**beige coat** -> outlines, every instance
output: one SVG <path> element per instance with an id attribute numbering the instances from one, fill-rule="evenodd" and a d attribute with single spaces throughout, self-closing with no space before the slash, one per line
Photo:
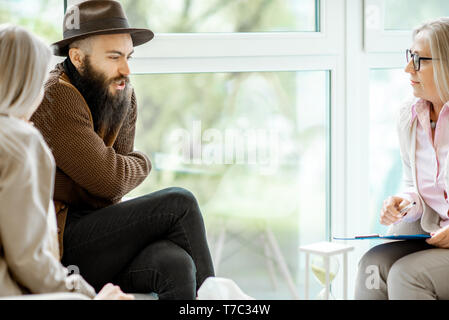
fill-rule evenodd
<path id="1" fill-rule="evenodd" d="M 95 291 L 79 274 L 68 275 L 68 270 L 59 263 L 59 252 L 57 236 L 56 216 L 52 199 L 54 189 L 55 165 L 53 157 L 38 130 L 21 120 L 0 116 L 0 296 L 13 296 L 32 293 L 69 292 L 78 292 L 91 297 L 95 297 Z"/>

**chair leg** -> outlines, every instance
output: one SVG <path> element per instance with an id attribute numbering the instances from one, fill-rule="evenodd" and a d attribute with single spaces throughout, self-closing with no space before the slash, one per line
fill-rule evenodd
<path id="1" fill-rule="evenodd" d="M 274 254 L 274 257 L 279 267 L 281 274 L 284 278 L 294 299 L 299 301 L 299 295 L 297 291 L 296 287 L 290 272 L 284 258 L 277 242 L 271 230 L 267 226 L 265 232 L 271 248 L 271 249 Z"/>
<path id="2" fill-rule="evenodd" d="M 222 256 L 226 234 L 226 226 L 224 225 L 222 229 L 221 229 L 214 247 L 215 254 L 214 255 L 214 260 L 213 262 L 215 274 L 218 275 L 218 271 Z"/>
<path id="3" fill-rule="evenodd" d="M 275 290 L 279 289 L 278 288 L 275 270 L 273 261 L 273 257 L 272 253 L 270 249 L 270 245 L 265 234 L 261 234 L 261 240 L 264 250 L 264 252 L 265 260 L 270 277 L 271 282 L 274 289 Z"/>

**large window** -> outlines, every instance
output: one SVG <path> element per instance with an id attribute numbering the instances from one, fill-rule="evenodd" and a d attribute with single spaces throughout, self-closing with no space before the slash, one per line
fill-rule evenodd
<path id="1" fill-rule="evenodd" d="M 36 1 L 24 0 L 0 0 L 0 23 L 12 23 L 20 25 L 33 31 L 49 43 L 51 43 L 62 39 L 62 22 L 64 14 L 64 2 L 60 0 L 40 0 Z"/>
<path id="2" fill-rule="evenodd" d="M 139 116 L 136 147 L 151 155 L 153 163 L 153 172 L 145 182 L 129 195 L 136 196 L 171 186 L 181 186 L 190 190 L 197 196 L 205 219 L 211 248 L 214 254 L 216 237 L 226 228 L 227 237 L 217 275 L 233 278 L 251 295 L 263 299 L 290 297 L 286 287 L 273 292 L 265 263 L 263 242 L 259 242 L 261 233 L 267 226 L 274 233 L 285 256 L 294 278 L 302 281 L 301 273 L 295 274 L 300 267 L 297 248 L 303 241 L 319 241 L 325 239 L 326 209 L 326 185 L 328 88 L 329 76 L 326 71 L 306 71 L 302 72 L 264 72 L 136 75 L 132 77 L 139 103 Z"/>
<path id="3" fill-rule="evenodd" d="M 211 1 L 195 0 L 174 0 L 168 1 L 158 0 L 154 1 L 138 0 L 121 0 L 129 19 L 135 24 L 153 29 L 159 33 L 234 32 L 261 32 L 284 31 L 318 31 L 319 25 L 319 16 L 317 12 L 318 0 L 294 0 L 272 1 L 257 0 L 247 1 L 231 1 L 215 0 Z"/>
<path id="4" fill-rule="evenodd" d="M 337 111 L 344 106 L 344 96 L 338 93 L 344 91 L 343 53 L 344 21 L 339 17 L 344 15 L 343 0 L 323 1 L 318 0 L 228 1 L 175 0 L 171 1 L 120 0 L 133 27 L 150 27 L 155 33 L 155 40 L 136 49 L 135 56 L 131 61 L 132 81 L 138 100 L 138 124 L 135 147 L 150 155 L 154 167 L 149 178 L 126 197 L 134 197 L 172 186 L 184 187 L 195 194 L 203 212 L 212 256 L 216 260 L 218 240 L 224 228 L 228 234 L 224 243 L 217 275 L 234 279 L 247 294 L 259 299 L 289 299 L 294 295 L 277 268 L 271 270 L 269 262 L 274 262 L 273 252 L 267 252 L 267 230 L 273 234 L 290 271 L 296 292 L 302 297 L 304 266 L 297 246 L 331 239 L 332 228 L 342 229 L 339 220 L 344 213 L 344 128 L 344 113 Z M 62 39 L 63 11 L 80 0 L 0 0 L 0 23 L 12 23 L 22 25 L 42 37 L 49 44 Z M 311 280 L 312 297 L 320 290 L 318 283 Z M 336 214 L 331 225 L 331 211 Z"/>
<path id="5" fill-rule="evenodd" d="M 412 30 L 428 20 L 440 17 L 447 17 L 449 14 L 449 2 L 444 0 L 429 0 L 425 1 L 415 0 L 364 0 L 365 17 L 364 21 L 365 29 L 364 42 L 365 40 L 365 48 L 369 52 L 394 52 L 400 50 L 408 46 L 411 39 Z"/>
<path id="6" fill-rule="evenodd" d="M 428 20 L 434 19 L 436 17 L 449 16 L 449 2 L 445 0 L 428 0 L 424 1 L 418 0 L 386 0 L 384 8 L 385 19 L 384 20 L 384 30 L 410 30 Z"/>
<path id="7" fill-rule="evenodd" d="M 342 182 L 336 178 L 332 187 L 331 161 L 339 143 L 331 144 L 331 134 L 343 129 L 335 125 L 341 115 L 331 118 L 332 108 L 337 108 L 338 52 L 342 42 L 336 35 L 340 27 L 333 15 L 343 9 L 334 2 L 325 8 L 319 0 L 281 1 L 167 1 L 121 0 L 132 26 L 151 28 L 155 33 L 155 40 L 136 49 L 135 58 L 131 60 L 132 80 L 138 99 L 139 111 L 136 147 L 151 155 L 154 170 L 145 182 L 127 196 L 132 197 L 171 186 L 185 187 L 197 196 L 204 216 L 213 257 L 217 256 L 217 240 L 225 227 L 227 234 L 217 275 L 235 279 L 245 292 L 257 298 L 289 299 L 292 294 L 279 273 L 278 290 L 272 288 L 267 261 L 261 236 L 266 228 L 272 231 L 285 258 L 298 292 L 302 295 L 303 263 L 298 253 L 298 245 L 330 239 L 331 188 Z M 325 22 L 321 18 L 325 11 L 329 18 Z"/>

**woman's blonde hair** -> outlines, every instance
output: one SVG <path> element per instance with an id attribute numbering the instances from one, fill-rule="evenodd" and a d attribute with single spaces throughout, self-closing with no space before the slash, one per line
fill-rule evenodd
<path id="1" fill-rule="evenodd" d="M 432 61 L 434 69 L 434 79 L 438 93 L 443 103 L 449 102 L 449 18 L 443 17 L 425 23 L 413 31 L 413 40 L 419 33 L 425 32 L 428 40 L 431 52 L 433 58 L 437 58 Z"/>
<path id="2" fill-rule="evenodd" d="M 51 56 L 51 49 L 41 39 L 21 27 L 9 24 L 0 24 L 0 113 L 18 117 L 30 116 L 40 101 L 36 100 L 42 95 L 43 85 L 47 77 Z"/>

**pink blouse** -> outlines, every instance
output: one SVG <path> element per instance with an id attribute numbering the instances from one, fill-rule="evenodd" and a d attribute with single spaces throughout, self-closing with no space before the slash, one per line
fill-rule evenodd
<path id="1" fill-rule="evenodd" d="M 448 218 L 449 205 L 448 198 L 444 181 L 444 174 L 443 169 L 449 149 L 449 107 L 446 103 L 440 112 L 438 120 L 436 124 L 434 141 L 432 137 L 432 132 L 430 124 L 430 102 L 420 99 L 412 108 L 412 122 L 418 117 L 416 140 L 416 174 L 418 190 L 425 203 L 441 216 L 442 220 L 439 227 L 443 227 L 449 224 L 449 216 Z M 423 209 L 420 203 L 418 196 L 415 192 L 405 192 L 399 195 L 411 202 L 414 201 L 418 204 L 409 211 L 403 219 L 404 221 L 411 222 L 418 220 L 423 215 Z"/>

